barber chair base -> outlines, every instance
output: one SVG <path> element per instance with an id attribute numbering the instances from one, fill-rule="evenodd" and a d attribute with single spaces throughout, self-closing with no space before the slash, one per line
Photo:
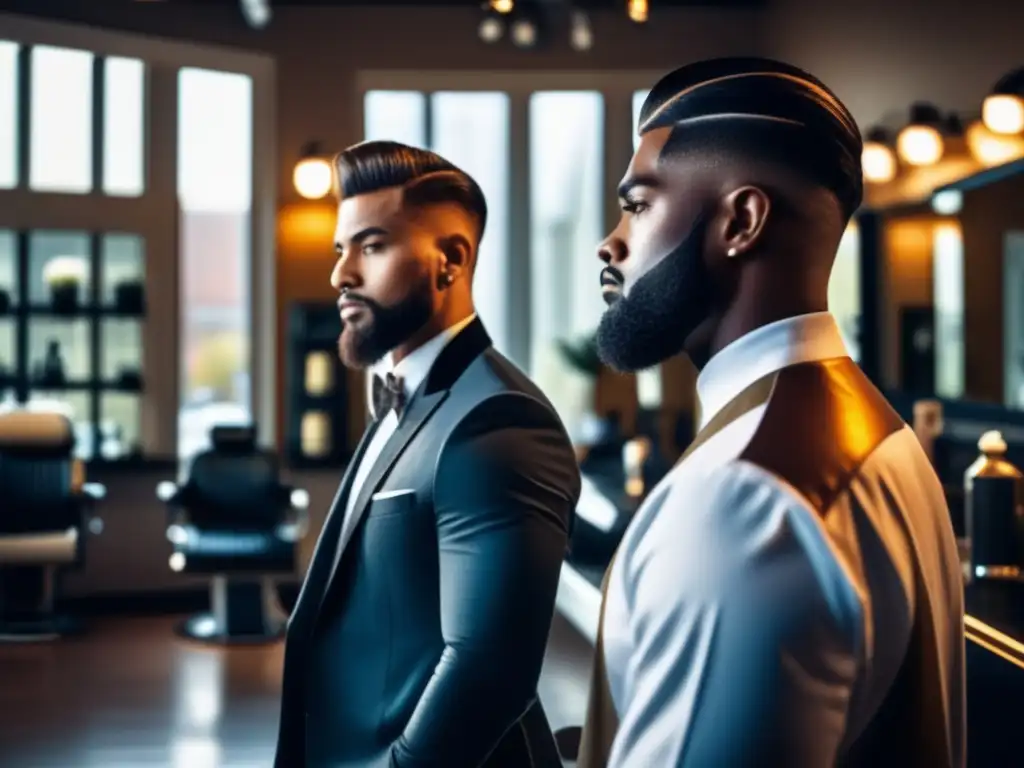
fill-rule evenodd
<path id="1" fill-rule="evenodd" d="M 84 626 L 82 622 L 71 616 L 53 616 L 31 617 L 0 619 L 0 644 L 9 643 L 19 643 L 48 642 L 75 635 L 81 634 L 84 630 Z"/>
<path id="2" fill-rule="evenodd" d="M 217 576 L 211 582 L 211 611 L 191 616 L 180 623 L 175 630 L 180 637 L 197 642 L 222 645 L 247 645 L 272 643 L 283 639 L 286 629 L 286 618 L 274 616 L 273 603 L 277 593 L 267 589 L 268 585 L 257 582 L 229 582 L 224 576 Z"/>

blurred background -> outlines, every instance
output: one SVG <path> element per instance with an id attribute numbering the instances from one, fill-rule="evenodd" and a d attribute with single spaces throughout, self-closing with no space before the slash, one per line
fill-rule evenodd
<path id="1" fill-rule="evenodd" d="M 0 0 L 0 637 L 0 764 L 14 766 L 261 766 L 272 760 L 280 670 L 280 622 L 290 609 L 339 479 L 365 423 L 365 388 L 336 359 L 337 312 L 328 279 L 334 261 L 330 155 L 363 139 L 393 139 L 438 151 L 479 180 L 492 211 L 475 282 L 478 309 L 497 347 L 539 382 L 559 408 L 576 442 L 587 480 L 571 562 L 567 562 L 541 695 L 557 729 L 582 722 L 599 578 L 631 512 L 694 436 L 696 374 L 682 357 L 632 377 L 610 373 L 595 358 L 591 339 L 602 309 L 595 247 L 619 216 L 614 191 L 635 146 L 636 116 L 648 89 L 663 72 L 694 60 L 723 55 L 766 55 L 807 68 L 849 105 L 865 136 L 866 197 L 839 248 L 829 300 L 856 361 L 917 427 L 948 490 L 955 528 L 964 534 L 962 479 L 982 431 L 999 429 L 1019 464 L 1024 437 L 1024 6 L 1012 0 L 895 0 L 567 1 L 279 2 L 272 0 Z M 1014 658 L 1000 643 L 1022 637 L 1005 608 L 975 629 Z"/>

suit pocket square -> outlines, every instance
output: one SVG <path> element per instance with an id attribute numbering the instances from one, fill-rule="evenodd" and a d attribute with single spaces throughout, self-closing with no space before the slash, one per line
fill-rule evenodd
<path id="1" fill-rule="evenodd" d="M 405 496 L 410 496 L 415 494 L 415 490 L 411 489 L 399 489 L 379 492 L 370 497 L 371 503 L 374 502 L 397 498 Z"/>

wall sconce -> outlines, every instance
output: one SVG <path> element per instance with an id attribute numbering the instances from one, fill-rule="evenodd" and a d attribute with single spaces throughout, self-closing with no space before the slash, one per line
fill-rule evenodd
<path id="1" fill-rule="evenodd" d="M 996 84 L 992 93 L 983 101 L 982 118 L 985 125 L 994 134 L 1015 134 L 1024 132 L 1024 67 L 1002 77 Z"/>
<path id="2" fill-rule="evenodd" d="M 911 107 L 910 122 L 900 132 L 897 139 L 897 152 L 901 160 L 911 165 L 918 166 L 933 165 L 941 159 L 944 151 L 944 142 L 940 128 L 943 124 L 942 115 L 934 105 L 918 103 Z"/>
<path id="3" fill-rule="evenodd" d="M 311 142 L 304 147 L 299 161 L 296 165 L 293 174 L 293 183 L 297 192 L 306 199 L 315 200 L 325 197 L 331 190 L 333 182 L 333 172 L 330 164 L 324 157 L 319 143 Z"/>
<path id="4" fill-rule="evenodd" d="M 877 127 L 870 130 L 866 135 L 862 155 L 862 169 L 865 180 L 871 183 L 886 183 L 891 181 L 895 178 L 897 171 L 897 158 L 890 144 L 888 132 L 883 128 Z"/>

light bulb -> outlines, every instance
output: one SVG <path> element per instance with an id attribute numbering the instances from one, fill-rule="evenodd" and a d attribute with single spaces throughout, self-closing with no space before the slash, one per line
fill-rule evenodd
<path id="1" fill-rule="evenodd" d="M 480 39 L 486 43 L 494 43 L 500 40 L 504 32 L 504 26 L 501 20 L 492 16 L 487 16 L 481 22 L 478 28 L 478 32 Z"/>
<path id="2" fill-rule="evenodd" d="M 514 0 L 490 0 L 490 8 L 494 11 L 501 14 L 508 14 L 512 12 L 514 8 Z"/>
<path id="3" fill-rule="evenodd" d="M 864 178 L 871 183 L 885 183 L 891 181 L 896 175 L 896 159 L 891 147 L 879 142 L 865 142 L 862 154 L 862 167 Z"/>
<path id="4" fill-rule="evenodd" d="M 627 14 L 630 20 L 637 23 L 642 23 L 648 20 L 649 7 L 647 0 L 628 0 L 627 5 Z"/>
<path id="5" fill-rule="evenodd" d="M 593 44 L 593 34 L 588 20 L 585 14 L 581 12 L 578 12 L 573 15 L 570 34 L 570 43 L 574 50 L 581 51 L 589 50 Z"/>
<path id="6" fill-rule="evenodd" d="M 304 198 L 314 200 L 322 198 L 330 192 L 332 184 L 332 172 L 330 164 L 322 158 L 316 157 L 309 157 L 300 161 L 295 167 L 293 174 L 293 181 L 296 191 Z"/>
<path id="7" fill-rule="evenodd" d="M 909 125 L 902 130 L 897 139 L 897 151 L 901 159 L 910 165 L 925 166 L 934 164 L 941 158 L 944 150 L 944 143 L 941 135 L 936 128 L 925 125 Z"/>
<path id="8" fill-rule="evenodd" d="M 513 23 L 511 30 L 511 37 L 514 44 L 520 47 L 527 48 L 531 47 L 536 43 L 537 37 L 537 29 L 534 23 L 527 19 L 520 19 Z"/>
<path id="9" fill-rule="evenodd" d="M 982 117 L 985 125 L 992 132 L 998 134 L 1016 134 L 1024 131 L 1024 99 L 1018 96 L 1006 94 L 994 94 L 987 97 L 983 103 Z"/>
<path id="10" fill-rule="evenodd" d="M 1000 134 L 991 132 L 980 119 L 968 126 L 965 137 L 968 148 L 971 154 L 978 162 L 987 167 L 992 167 L 1013 161 L 1019 158 L 1024 158 L 1024 136 Z"/>

